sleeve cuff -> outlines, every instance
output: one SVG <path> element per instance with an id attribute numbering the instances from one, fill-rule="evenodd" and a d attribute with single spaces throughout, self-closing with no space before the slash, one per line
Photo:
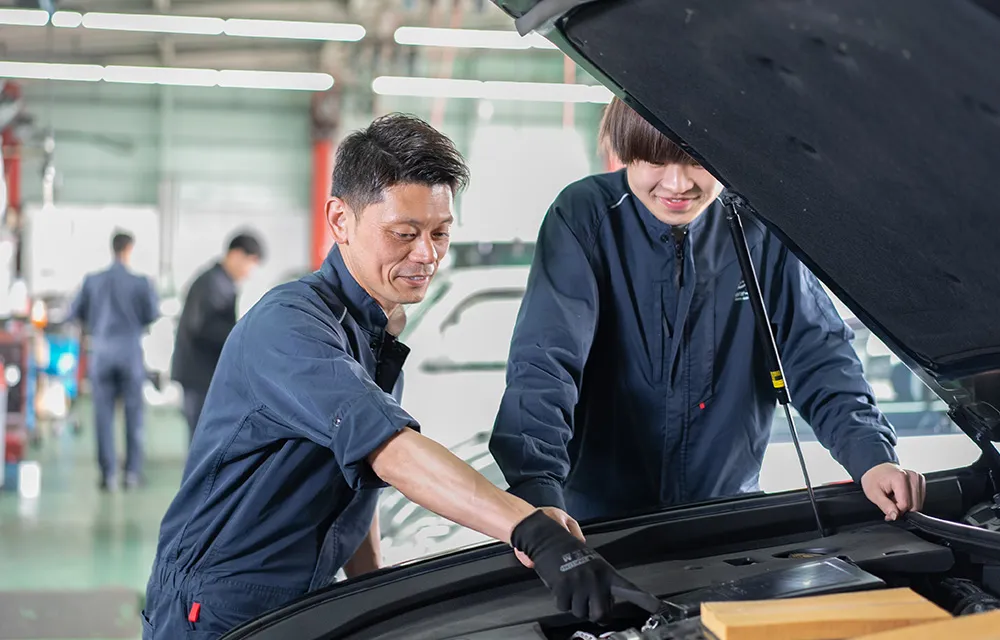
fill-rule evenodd
<path id="1" fill-rule="evenodd" d="M 544 479 L 532 479 L 510 488 L 509 492 L 536 507 L 554 507 L 566 511 L 565 503 L 561 486 L 552 480 Z"/>
<path id="2" fill-rule="evenodd" d="M 375 474 L 368 461 L 368 456 L 407 426 L 419 432 L 420 425 L 384 393 L 374 392 L 362 396 L 334 417 L 333 432 L 330 447 L 334 453 L 347 483 L 353 490 L 384 488 L 389 486 Z"/>
<path id="3" fill-rule="evenodd" d="M 889 463 L 898 464 L 898 458 L 893 447 L 883 439 L 857 441 L 852 444 L 848 452 L 845 467 L 855 482 L 860 483 L 862 476 L 870 469 L 880 464 Z"/>

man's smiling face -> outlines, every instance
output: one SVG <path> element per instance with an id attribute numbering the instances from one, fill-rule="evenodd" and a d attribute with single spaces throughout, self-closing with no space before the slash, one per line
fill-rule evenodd
<path id="1" fill-rule="evenodd" d="M 631 190 L 656 218 L 669 225 L 683 225 L 688 224 L 698 217 L 720 195 L 723 185 L 705 169 L 693 162 L 672 162 L 664 164 L 658 164 L 637 160 L 627 165 L 628 182 Z"/>
<path id="2" fill-rule="evenodd" d="M 423 299 L 429 285 L 449 247 L 449 233 L 453 218 L 453 194 L 449 185 L 398 184 L 385 190 L 382 199 L 369 205 L 358 215 L 342 200 L 333 197 L 328 206 L 335 240 L 341 245 L 341 254 L 352 275 L 389 315 L 400 305 L 415 303 Z"/>

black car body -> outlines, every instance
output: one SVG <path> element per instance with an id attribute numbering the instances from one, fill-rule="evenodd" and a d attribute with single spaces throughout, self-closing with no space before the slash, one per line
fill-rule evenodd
<path id="1" fill-rule="evenodd" d="M 925 513 L 888 525 L 855 485 L 820 487 L 816 493 L 826 531 L 819 535 L 805 492 L 742 497 L 585 526 L 588 541 L 635 582 L 659 596 L 673 596 L 712 584 L 766 574 L 835 556 L 849 560 L 885 584 L 911 586 L 948 608 L 966 588 L 988 609 L 997 605 L 988 593 L 1000 590 L 1000 540 L 991 504 L 1000 487 L 1000 345 L 1000 278 L 995 258 L 1000 247 L 1000 209 L 996 187 L 1000 163 L 1000 4 L 994 0 L 927 2 L 840 0 L 687 0 L 495 0 L 524 30 L 537 29 L 698 159 L 744 201 L 741 214 L 755 216 L 778 235 L 854 313 L 948 404 L 950 417 L 984 452 L 979 461 L 967 468 L 929 475 Z M 545 587 L 501 545 L 493 545 L 380 572 L 319 591 L 228 634 L 227 640 L 301 639 L 562 638 L 585 626 L 559 613 Z M 611 629 L 641 626 L 645 616 L 623 604 Z"/>

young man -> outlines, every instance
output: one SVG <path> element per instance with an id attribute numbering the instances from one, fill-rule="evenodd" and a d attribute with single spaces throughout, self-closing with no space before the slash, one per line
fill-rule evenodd
<path id="1" fill-rule="evenodd" d="M 600 618 L 611 606 L 611 583 L 619 579 L 611 567 L 559 524 L 525 502 L 497 488 L 441 446 L 420 435 L 418 423 L 397 404 L 401 393 L 400 369 L 409 350 L 395 338 L 403 326 L 402 305 L 421 301 L 448 248 L 454 195 L 467 181 L 468 169 L 450 140 L 419 119 L 393 114 L 346 138 L 338 149 L 327 218 L 336 243 L 319 271 L 271 291 L 239 322 L 225 343 L 191 447 L 180 490 L 164 517 L 144 613 L 144 640 L 182 638 L 195 631 L 199 638 L 216 637 L 247 620 L 330 583 L 341 566 L 350 577 L 380 566 L 378 522 L 375 517 L 379 489 L 389 483 L 415 502 L 453 521 L 514 545 L 530 559 L 563 608 L 583 617 Z"/>
<path id="2" fill-rule="evenodd" d="M 226 339 L 236 324 L 238 286 L 248 278 L 263 258 L 263 250 L 259 241 L 253 235 L 242 233 L 232 238 L 224 257 L 198 276 L 190 286 L 179 321 L 173 356 L 171 378 L 182 386 L 184 391 L 183 407 L 191 438 L 198 422 L 208 389 Z"/>
<path id="3" fill-rule="evenodd" d="M 753 315 L 719 198 L 723 185 L 623 102 L 614 100 L 606 112 L 601 134 L 626 169 L 584 179 L 566 188 L 550 208 L 541 228 L 527 288 L 510 348 L 507 388 L 498 413 L 490 447 L 513 492 L 573 528 L 575 519 L 594 519 L 757 490 L 760 469 L 770 433 L 775 401 L 756 334 Z M 760 224 L 747 223 L 748 242 L 777 338 L 793 402 L 819 438 L 890 520 L 923 504 L 923 476 L 896 466 L 895 432 L 878 409 L 850 343 L 851 335 L 816 278 Z"/>
<path id="4" fill-rule="evenodd" d="M 127 233 L 116 233 L 111 241 L 115 261 L 108 269 L 85 277 L 80 291 L 71 305 L 70 317 L 79 322 L 91 341 L 89 367 L 102 490 L 115 491 L 118 480 L 113 424 L 116 401 L 120 398 L 124 404 L 127 448 L 125 464 L 124 485 L 127 489 L 137 488 L 142 483 L 144 402 L 142 389 L 146 376 L 141 339 L 146 330 L 159 316 L 159 302 L 154 288 L 149 280 L 128 270 L 135 239 Z"/>

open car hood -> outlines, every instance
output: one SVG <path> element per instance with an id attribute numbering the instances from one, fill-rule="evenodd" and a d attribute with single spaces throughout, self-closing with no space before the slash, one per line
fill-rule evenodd
<path id="1" fill-rule="evenodd" d="M 991 441 L 1000 439 L 1000 339 L 1000 280 L 994 258 L 1000 245 L 1000 220 L 993 187 L 1000 157 L 1000 0 L 959 0 L 945 4 L 847 0 L 687 0 L 493 0 L 524 27 L 539 31 L 698 159 L 747 203 L 746 210 L 774 231 L 867 326 L 920 374 L 950 404 L 952 417 L 983 448 L 985 464 L 929 476 L 924 513 L 952 520 L 966 518 L 977 503 L 991 515 L 1000 459 Z M 724 500 L 587 526 L 588 542 L 637 584 L 659 595 L 670 595 L 749 573 L 765 573 L 803 555 L 842 556 L 875 573 L 946 572 L 958 539 L 943 539 L 943 547 L 884 523 L 856 485 L 819 487 L 815 493 L 825 521 L 838 533 L 812 538 L 813 516 L 802 492 Z M 225 640 L 276 640 L 280 638 L 395 640 L 537 638 L 531 620 L 563 628 L 547 590 L 500 544 L 378 572 L 321 590 L 232 631 Z M 1000 544 L 994 535 L 988 550 L 1000 560 Z"/>
<path id="2" fill-rule="evenodd" d="M 748 204 L 747 210 L 775 232 L 866 325 L 919 373 L 951 406 L 975 407 L 988 422 L 1000 416 L 983 405 L 1000 406 L 996 370 L 1000 369 L 1000 275 L 995 260 L 1000 243 L 1000 212 L 996 187 L 1000 158 L 1000 0 L 971 0 L 943 3 L 843 0 L 741 2 L 737 0 L 494 0 L 516 20 L 519 30 L 537 29 L 666 134 L 687 149 Z"/>

